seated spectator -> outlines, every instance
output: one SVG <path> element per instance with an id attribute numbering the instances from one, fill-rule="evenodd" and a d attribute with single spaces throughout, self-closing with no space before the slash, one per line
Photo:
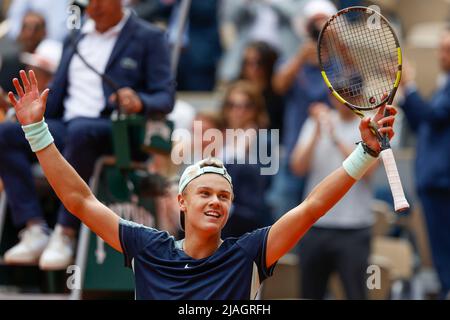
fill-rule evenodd
<path id="1" fill-rule="evenodd" d="M 19 70 L 25 67 L 19 58 L 21 53 L 25 52 L 29 53 L 33 53 L 39 44 L 46 36 L 46 25 L 44 17 L 39 13 L 30 11 L 24 15 L 19 35 L 16 40 L 12 40 L 7 37 L 0 39 L 0 59 L 2 63 L 0 65 L 0 86 L 7 92 L 14 89 L 11 82 L 11 79 L 18 74 Z"/>
<path id="2" fill-rule="evenodd" d="M 21 23 L 27 12 L 33 11 L 44 17 L 47 27 L 47 35 L 50 39 L 62 42 L 68 33 L 67 22 L 68 13 L 67 10 L 71 0 L 41 0 L 37 1 L 33 0 L 14 0 L 11 4 L 8 11 L 7 17 L 9 21 L 10 28 L 9 35 L 10 39 L 16 39 L 20 33 Z"/>
<path id="3" fill-rule="evenodd" d="M 60 64 L 55 74 L 48 100 L 45 118 L 57 146 L 63 150 L 64 156 L 86 182 L 90 179 L 96 160 L 102 155 L 112 153 L 111 136 L 111 121 L 109 117 L 119 104 L 124 113 L 145 115 L 168 113 L 172 110 L 174 92 L 170 69 L 168 46 L 163 32 L 139 19 L 129 11 L 122 8 L 121 0 L 91 0 L 86 10 L 89 17 L 78 34 L 77 55 L 73 50 L 71 43 L 66 43 Z M 13 225 L 17 228 L 24 228 L 19 243 L 4 254 L 4 261 L 9 264 L 39 264 L 40 268 L 46 270 L 55 270 L 64 269 L 72 263 L 75 250 L 76 236 L 80 222 L 62 206 L 58 212 L 58 220 L 54 231 L 51 235 L 34 187 L 31 165 L 35 159 L 25 139 L 19 133 L 22 129 L 18 123 L 2 123 L 0 129 L 0 176 L 3 180 L 12 216 Z M 103 78 L 109 78 L 109 83 L 104 82 Z M 16 79 L 15 86 L 20 85 Z M 110 84 L 115 83 L 114 88 Z"/>
<path id="4" fill-rule="evenodd" d="M 36 12 L 31 11 L 26 13 L 23 19 L 22 27 L 20 32 L 17 38 L 18 43 L 21 45 L 22 52 L 33 53 L 36 49 L 40 42 L 45 38 L 47 34 L 46 23 L 44 17 L 40 14 Z"/>

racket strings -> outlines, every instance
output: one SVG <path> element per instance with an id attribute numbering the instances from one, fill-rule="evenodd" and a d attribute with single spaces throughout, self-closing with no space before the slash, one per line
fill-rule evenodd
<path id="1" fill-rule="evenodd" d="M 363 48 L 366 50 L 354 51 L 358 54 L 353 58 L 356 68 L 363 77 L 357 85 L 350 86 L 352 92 L 357 94 L 352 94 L 352 98 L 358 97 L 354 103 L 358 105 L 363 105 L 367 99 L 367 97 L 358 93 L 369 95 L 372 103 L 376 102 L 376 99 L 372 99 L 377 95 L 377 83 L 369 83 L 369 79 L 376 79 L 378 71 L 371 67 L 370 62 L 376 59 L 374 51 L 370 47 L 372 43 L 378 43 L 374 40 L 362 37 L 357 37 L 355 32 L 351 33 L 348 33 L 349 37 L 347 37 L 343 40 L 350 45 L 348 46 Z M 362 92 L 363 85 L 362 81 L 366 82 L 365 88 L 372 88 L 372 90 L 366 92 Z M 357 77 L 352 77 L 349 82 L 354 82 Z M 385 82 L 388 79 L 381 79 Z M 381 94 L 387 91 L 385 90 Z"/>
<path id="2" fill-rule="evenodd" d="M 357 53 L 357 57 L 356 62 L 360 62 L 359 67 L 364 71 L 362 72 L 374 77 L 378 74 L 374 68 L 369 68 L 374 64 L 369 62 L 377 60 L 375 50 L 370 50 L 374 43 L 378 48 L 382 48 L 385 53 L 389 49 L 385 43 L 386 42 L 381 41 L 380 37 L 360 37 L 361 33 L 359 29 L 361 29 L 361 24 L 359 24 L 357 28 L 353 28 L 352 32 L 342 33 L 349 36 L 344 39 L 344 41 L 354 48 L 351 52 Z M 370 35 L 377 35 L 377 32 L 371 32 Z M 380 62 L 386 62 L 386 56 L 385 59 L 381 59 Z M 381 75 L 386 75 L 386 73 L 381 73 Z M 364 52 L 361 48 L 365 48 Z M 390 66 L 385 66 L 383 67 L 387 68 Z M 361 50 L 354 50 L 355 48 Z M 381 28 L 378 30 L 382 30 Z"/>
<path id="3" fill-rule="evenodd" d="M 378 37 L 371 37 L 361 36 L 361 22 L 353 28 L 352 27 L 351 32 L 338 33 L 347 36 L 343 39 L 345 43 L 347 43 L 352 53 L 356 53 L 356 57 L 353 58 L 357 69 L 359 69 L 361 74 L 365 76 L 363 80 L 367 81 L 370 79 L 375 79 L 379 76 L 378 71 L 373 68 L 373 63 L 377 58 L 376 54 L 372 48 L 373 44 L 381 48 L 385 47 Z M 373 88 L 365 94 L 373 97 L 377 95 L 379 87 L 374 87 L 374 84 L 369 85 L 369 82 L 366 86 L 366 88 Z M 359 98 L 357 102 L 358 105 L 364 105 L 364 96 L 359 95 Z M 389 79 L 384 78 L 382 83 L 386 83 Z M 371 32 L 371 35 L 376 35 L 378 32 Z M 362 87 L 362 83 L 358 83 L 358 87 Z M 340 27 L 344 24 L 336 24 Z M 340 32 L 344 31 L 342 27 Z M 383 63 L 383 60 L 379 61 Z M 385 91 L 380 94 L 383 94 Z M 383 73 L 381 73 L 382 77 Z"/>
<path id="4" fill-rule="evenodd" d="M 381 40 L 376 31 L 369 34 L 373 37 L 358 36 L 361 25 L 356 28 L 354 33 L 350 33 L 349 42 L 357 48 L 364 48 L 367 50 L 354 50 L 351 52 L 356 52 L 357 56 L 356 60 L 362 70 L 364 75 L 368 75 L 365 80 L 372 79 L 380 80 L 376 78 L 380 76 L 382 77 L 381 82 L 372 84 L 367 82 L 366 88 L 370 88 L 373 90 L 368 90 L 365 94 L 375 98 L 374 102 L 377 102 L 376 98 L 381 98 L 381 96 L 391 88 L 383 88 L 382 92 L 379 92 L 379 84 L 383 84 L 390 83 L 386 73 L 376 69 L 372 66 L 378 67 L 379 66 L 372 63 L 378 59 L 376 50 L 380 48 L 382 53 L 385 53 L 386 45 Z M 386 65 L 387 59 L 382 59 L 378 61 L 382 68 L 390 68 Z M 360 96 L 359 103 L 363 103 L 364 96 Z M 372 44 L 375 44 L 376 48 L 375 49 L 371 48 Z"/>
<path id="5" fill-rule="evenodd" d="M 392 90 L 396 77 L 397 65 L 397 43 L 392 31 L 385 20 L 381 19 L 378 27 L 369 27 L 367 22 L 371 15 L 361 10 L 352 15 L 353 20 L 348 19 L 345 14 L 335 17 L 324 30 L 320 46 L 321 59 L 324 70 L 332 86 L 345 100 L 362 109 L 370 109 L 376 107 L 381 101 L 381 97 Z"/>

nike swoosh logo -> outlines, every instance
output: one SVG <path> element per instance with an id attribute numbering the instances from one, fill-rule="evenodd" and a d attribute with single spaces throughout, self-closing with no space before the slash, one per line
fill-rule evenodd
<path id="1" fill-rule="evenodd" d="M 186 269 L 190 267 L 189 266 L 187 263 L 184 268 Z"/>

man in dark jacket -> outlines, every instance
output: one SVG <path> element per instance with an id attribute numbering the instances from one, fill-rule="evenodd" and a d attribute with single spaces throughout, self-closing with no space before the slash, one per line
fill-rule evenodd
<path id="1" fill-rule="evenodd" d="M 412 75 L 406 67 L 403 73 L 403 87 L 405 91 L 405 100 L 402 106 L 411 128 L 417 135 L 417 152 L 415 177 L 418 194 L 422 204 L 427 224 L 433 262 L 439 277 L 441 285 L 441 298 L 449 298 L 450 290 L 450 166 L 450 40 L 450 28 L 443 35 L 439 50 L 439 57 L 441 68 L 444 73 L 441 85 L 429 102 L 424 101 L 415 88 Z"/>

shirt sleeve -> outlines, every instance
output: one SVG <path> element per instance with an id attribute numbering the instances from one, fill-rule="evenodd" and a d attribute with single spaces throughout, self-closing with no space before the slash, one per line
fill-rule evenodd
<path id="1" fill-rule="evenodd" d="M 261 282 L 272 275 L 275 267 L 277 263 L 277 261 L 271 266 L 267 268 L 266 261 L 266 253 L 268 234 L 270 229 L 270 225 L 269 227 L 261 228 L 254 231 L 246 234 L 241 237 L 238 241 L 238 245 L 244 250 L 245 250 L 250 257 L 257 265 L 259 274 L 259 278 Z"/>
<path id="2" fill-rule="evenodd" d="M 167 233 L 156 230 L 156 229 L 144 226 L 144 225 L 122 219 L 120 219 L 119 226 L 119 237 L 125 260 L 125 266 L 132 268 L 131 262 L 142 250 L 153 243 L 158 239 L 167 234 Z"/>

